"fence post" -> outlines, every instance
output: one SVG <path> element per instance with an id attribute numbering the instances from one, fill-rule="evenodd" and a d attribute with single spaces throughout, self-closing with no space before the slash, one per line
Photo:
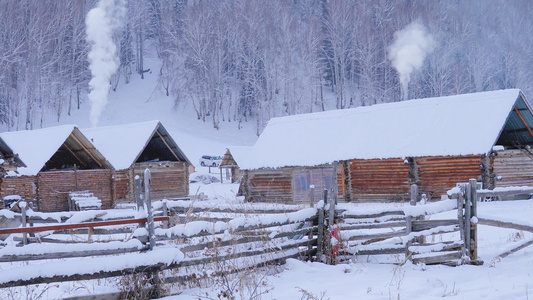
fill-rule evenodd
<path id="1" fill-rule="evenodd" d="M 142 183 L 141 179 L 139 175 L 136 175 L 134 179 L 135 181 L 135 197 L 137 206 L 137 210 L 138 212 L 140 208 L 143 207 L 143 200 L 141 194 L 141 187 Z"/>
<path id="2" fill-rule="evenodd" d="M 324 241 L 324 208 L 319 206 L 318 211 L 318 226 L 317 231 L 318 229 L 317 236 L 317 244 L 316 261 L 321 262 L 322 262 L 323 247 Z"/>
<path id="3" fill-rule="evenodd" d="M 338 193 L 338 180 L 337 175 L 338 163 L 336 160 L 333 164 L 333 172 L 331 180 L 331 185 L 332 189 L 330 198 L 331 198 L 328 217 L 328 228 L 327 232 L 328 234 L 328 238 L 327 242 L 329 246 L 327 254 L 328 262 L 326 263 L 334 265 L 337 263 L 336 258 L 337 259 L 339 239 L 338 229 L 335 224 L 335 207 L 337 203 Z M 335 239 L 335 241 L 332 240 Z"/>
<path id="4" fill-rule="evenodd" d="M 27 212 L 27 203 L 24 201 L 22 201 L 18 203 L 21 210 L 22 226 L 24 229 L 27 225 L 27 216 L 26 218 Z M 28 243 L 27 233 L 23 233 L 23 245 L 29 244 Z"/>
<path id="5" fill-rule="evenodd" d="M 477 179 L 470 179 L 469 181 L 471 188 L 471 203 L 470 210 L 471 208 L 470 219 L 470 227 L 466 230 L 470 230 L 470 256 L 473 261 L 478 259 L 477 258 L 477 201 Z"/>
<path id="6" fill-rule="evenodd" d="M 165 199 L 163 200 L 162 201 L 162 205 L 163 215 L 164 217 L 168 217 L 168 211 L 167 200 Z M 166 229 L 169 227 L 169 221 L 163 221 L 163 228 Z"/>
<path id="7" fill-rule="evenodd" d="M 337 202 L 338 190 L 337 173 L 337 169 L 338 163 L 336 160 L 333 164 L 332 186 L 332 192 L 330 205 L 329 214 L 329 220 L 328 224 L 331 230 L 333 229 L 335 212 L 335 206 Z"/>
<path id="8" fill-rule="evenodd" d="M 310 199 L 310 207 L 314 207 L 315 196 L 314 193 L 315 189 L 315 185 L 310 185 L 310 195 L 309 193 Z"/>
<path id="9" fill-rule="evenodd" d="M 472 187 L 470 184 L 466 184 L 465 189 L 465 201 L 464 208 L 465 206 L 464 219 L 464 223 L 465 243 L 465 247 L 469 257 L 471 259 L 472 255 L 470 254 L 472 253 L 471 248 L 471 229 L 470 231 L 471 226 L 470 222 L 471 222 L 471 212 L 472 193 L 471 191 Z"/>
<path id="10" fill-rule="evenodd" d="M 459 222 L 459 226 L 460 238 L 463 243 L 461 247 L 462 259 L 463 261 L 466 256 L 466 247 L 465 226 L 465 221 L 463 209 L 465 206 L 465 201 L 464 197 L 465 193 L 465 189 L 466 189 L 464 184 L 459 184 L 460 192 L 457 199 L 457 217 Z"/>
<path id="11" fill-rule="evenodd" d="M 147 222 L 146 226 L 148 230 L 149 250 L 153 250 L 155 246 L 155 230 L 153 214 L 151 202 L 150 193 L 151 174 L 150 169 L 146 168 L 144 172 L 144 176 L 145 200 L 147 215 Z M 159 298 L 161 296 L 161 292 L 160 279 L 157 271 L 153 273 L 151 281 L 153 285 L 153 289 L 155 298 Z"/>
<path id="12" fill-rule="evenodd" d="M 326 241 L 327 240 L 326 233 L 327 229 L 325 227 L 325 208 L 327 201 L 327 193 L 328 195 L 327 189 L 324 189 L 323 194 L 323 206 L 318 208 L 318 224 L 317 247 L 317 261 L 322 262 L 324 262 L 322 258 L 323 254 L 326 253 L 327 249 L 325 249 L 327 244 Z"/>
<path id="13" fill-rule="evenodd" d="M 416 201 L 418 197 L 418 187 L 415 183 L 410 186 L 410 205 L 412 206 L 416 206 Z M 412 216 L 406 216 L 406 235 L 409 235 L 412 231 Z M 409 248 L 413 242 L 413 240 L 408 240 L 406 243 L 405 256 L 406 254 L 405 260 L 409 259 L 411 256 L 411 252 L 410 254 Z"/>
<path id="14" fill-rule="evenodd" d="M 145 201 L 147 213 L 147 224 L 149 244 L 149 250 L 153 250 L 155 243 L 154 221 L 152 211 L 151 201 L 150 194 L 150 187 L 151 173 L 149 169 L 148 168 L 144 170 L 144 175 Z"/>

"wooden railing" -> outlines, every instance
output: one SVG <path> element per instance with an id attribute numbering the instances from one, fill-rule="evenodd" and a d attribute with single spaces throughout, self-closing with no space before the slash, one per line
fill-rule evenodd
<path id="1" fill-rule="evenodd" d="M 340 238 L 338 258 L 332 260 L 327 258 L 330 251 L 328 246 L 318 248 L 318 257 L 326 255 L 326 262 L 334 263 L 345 256 L 362 255 L 404 254 L 405 260 L 410 260 L 415 263 L 457 265 L 467 263 L 478 264 L 477 255 L 476 199 L 476 183 L 474 179 L 468 184 L 460 184 L 456 192 L 451 199 L 428 203 L 418 200 L 422 198 L 416 185 L 411 186 L 411 198 L 410 205 L 392 209 L 382 208 L 376 211 L 352 210 L 335 209 L 335 215 L 330 211 L 331 206 L 322 208 L 325 216 L 323 234 L 319 223 L 319 245 L 327 244 L 336 229 L 339 233 Z M 453 211 L 453 217 L 444 219 L 430 219 L 430 216 Z M 440 239 L 431 238 L 443 234 L 451 234 L 442 242 L 431 242 Z M 333 215 L 334 221 L 330 221 Z"/>
<path id="2" fill-rule="evenodd" d="M 29 250 L 23 255 L 10 254 L 7 246 L 0 250 L 0 261 L 7 262 L 62 258 L 68 257 L 89 260 L 110 254 L 135 255 L 136 265 L 120 268 L 110 268 L 103 270 L 84 270 L 81 266 L 78 274 L 71 275 L 51 273 L 21 278 L 13 276 L 8 280 L 1 280 L 3 271 L 8 273 L 10 269 L 0 270 L 0 287 L 6 287 L 62 281 L 103 278 L 143 272 L 154 273 L 166 272 L 160 281 L 168 283 L 202 279 L 226 272 L 234 272 L 295 258 L 334 263 L 347 256 L 360 255 L 403 254 L 406 260 L 428 264 L 443 263 L 453 265 L 477 261 L 477 228 L 475 199 L 482 193 L 476 194 L 476 181 L 461 185 L 450 193 L 452 199 L 422 204 L 417 189 L 413 185 L 411 205 L 365 212 L 350 208 L 349 204 L 335 207 L 334 201 L 320 201 L 315 208 L 247 203 L 236 205 L 211 205 L 205 201 L 171 200 L 148 203 L 147 217 L 137 218 L 129 216 L 116 220 L 103 220 L 104 211 L 94 211 L 90 221 L 71 224 L 65 222 L 80 212 L 65 213 L 62 217 L 28 212 L 13 214 L 12 218 L 24 221 L 26 228 L 1 229 L 0 234 L 25 234 L 27 238 L 17 239 Z M 122 232 L 128 237 L 118 241 L 111 241 L 108 247 L 91 250 L 91 246 L 102 240 L 98 235 L 107 236 Z M 79 240 L 88 246 L 71 245 L 53 237 L 58 234 L 68 234 L 84 236 Z M 48 251 L 44 254 L 31 254 L 32 247 L 62 242 L 60 249 Z M 176 255 L 176 259 L 167 260 L 159 252 L 169 248 L 158 245 L 173 245 L 172 255 Z M 452 211 L 455 213 L 443 219 L 428 219 L 429 216 Z M 452 234 L 442 242 L 431 242 L 433 235 Z M 55 261 L 43 263 L 43 268 L 54 269 Z M 54 231 L 48 236 L 30 236 L 43 231 Z M 32 267 L 32 263 L 20 267 L 20 274 L 28 274 L 23 269 Z M 209 274 L 201 271 L 206 269 L 215 270 Z M 143 263 L 145 257 L 149 259 L 150 263 Z M 161 257 L 161 261 L 153 261 L 155 257 Z M 185 272 L 179 272 L 184 268 L 192 268 Z M 152 230 L 149 225 L 153 219 Z"/>
<path id="3" fill-rule="evenodd" d="M 150 203 L 148 194 L 145 207 L 151 207 L 144 212 L 148 217 L 139 218 L 131 217 L 140 213 L 133 210 L 124 218 L 105 221 L 106 211 L 51 213 L 53 214 L 36 213 L 21 205 L 22 214 L 6 213 L 14 220 L 20 220 L 24 227 L 0 229 L 0 234 L 26 235 L 15 239 L 21 245 L 7 245 L 0 249 L 0 262 L 30 261 L 48 259 L 45 263 L 35 262 L 44 271 L 34 276 L 27 276 L 30 272 L 24 270 L 36 267 L 31 263 L 21 266 L 7 279 L 2 275 L 10 269 L 0 270 L 0 288 L 54 282 L 105 278 L 137 273 L 154 273 L 167 272 L 161 281 L 168 283 L 198 279 L 218 275 L 214 273 L 228 273 L 284 261 L 289 258 L 311 259 L 316 254 L 316 208 L 299 209 L 295 206 L 261 207 L 265 204 L 221 205 L 211 207 L 200 201 L 168 200 Z M 107 267 L 100 270 L 84 269 L 83 261 L 97 260 L 111 254 L 116 255 L 117 261 L 122 256 L 141 254 L 130 260 L 135 262 L 134 266 L 111 268 Z M 63 274 L 45 270 L 63 269 L 55 266 L 64 262 L 56 258 L 77 258 L 77 274 Z M 181 258 L 168 261 L 167 256 L 158 253 L 169 247 L 157 247 L 170 244 L 174 246 L 173 254 Z M 68 234 L 83 237 L 75 241 L 66 241 L 55 236 Z M 92 214 L 86 222 L 68 223 L 86 214 Z M 127 237 L 119 241 L 106 238 L 121 232 Z M 213 274 L 204 273 L 205 265 L 213 265 L 207 269 L 215 270 Z M 178 272 L 185 267 L 189 268 L 188 273 Z M 38 236 L 42 232 L 48 232 L 48 236 Z M 153 262 L 154 257 L 161 258 L 160 262 Z M 142 263 L 146 257 L 150 263 Z M 189 271 L 197 265 L 197 271 Z M 48 250 L 43 253 L 44 246 Z M 150 230 L 151 219 L 153 226 Z"/>

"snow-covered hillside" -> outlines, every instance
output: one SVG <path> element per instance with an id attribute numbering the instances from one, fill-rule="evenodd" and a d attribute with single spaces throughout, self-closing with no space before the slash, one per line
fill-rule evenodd
<path id="1" fill-rule="evenodd" d="M 116 91 L 111 91 L 106 107 L 99 119 L 98 126 L 116 125 L 153 120 L 160 120 L 192 163 L 198 168 L 198 163 L 200 156 L 205 154 L 214 155 L 223 155 L 228 147 L 235 146 L 250 146 L 254 144 L 257 138 L 254 122 L 246 123 L 241 123 L 241 129 L 237 129 L 239 125 L 235 122 L 221 122 L 219 130 L 214 129 L 209 119 L 204 122 L 195 118 L 194 108 L 186 103 L 175 106 L 174 97 L 166 96 L 158 86 L 157 73 L 146 73 L 144 80 L 137 76 L 133 76 L 131 82 L 127 84 L 121 82 Z M 87 128 L 91 126 L 89 118 L 90 103 L 83 103 L 80 110 L 74 110 L 71 116 L 64 115 L 59 122 L 55 122 L 53 118 L 48 118 L 43 127 L 53 126 L 61 124 L 74 124 L 81 128 Z M 147 59 L 145 63 L 150 70 L 159 70 L 160 66 L 157 60 Z"/>

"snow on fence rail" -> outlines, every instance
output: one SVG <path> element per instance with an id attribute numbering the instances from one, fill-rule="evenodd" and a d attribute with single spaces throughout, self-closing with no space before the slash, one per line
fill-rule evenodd
<path id="1" fill-rule="evenodd" d="M 162 201 L 153 204 L 154 234 L 148 234 L 147 217 L 131 218 L 139 212 L 95 211 L 39 214 L 29 210 L 24 218 L 31 227 L 8 229 L 0 229 L 0 234 L 37 234 L 44 231 L 46 235 L 12 239 L 20 244 L 13 243 L 0 248 L 0 262 L 10 262 L 48 259 L 44 262 L 34 262 L 17 267 L 17 272 L 5 267 L 0 272 L 0 288 L 22 285 L 104 278 L 142 272 L 160 272 L 164 270 L 178 270 L 164 276 L 166 282 L 182 282 L 191 277 L 190 271 L 179 273 L 180 268 L 199 266 L 196 278 L 214 275 L 223 271 L 215 267 L 221 263 L 231 264 L 231 272 L 297 257 L 312 257 L 316 245 L 315 230 L 316 209 L 310 208 L 295 211 L 293 206 L 288 213 L 273 213 L 273 209 L 256 207 L 251 212 L 239 207 L 233 210 L 227 206 L 218 211 L 214 206 L 208 213 L 205 207 L 199 209 L 206 220 L 210 214 L 240 215 L 227 222 L 222 222 L 215 218 L 210 221 L 191 221 L 185 224 L 173 224 L 183 213 L 196 216 L 194 201 Z M 166 248 L 173 248 L 172 260 L 153 258 Z M 22 214 L 3 211 L 4 215 L 14 220 L 23 218 Z M 206 265 L 211 265 L 212 273 L 201 273 Z M 154 252 L 149 251 L 150 237 L 154 240 Z M 65 239 L 65 235 L 78 237 L 77 241 Z M 68 262 L 52 260 L 56 258 L 69 258 Z M 73 262 L 77 268 L 68 268 Z M 187 210 L 174 209 L 187 206 Z M 164 226 L 164 222 L 170 222 L 169 226 Z M 132 228 L 132 224 L 142 225 Z M 105 237 L 97 238 L 100 234 Z M 116 256 L 105 257 L 111 254 Z"/>
<path id="2" fill-rule="evenodd" d="M 338 210 L 337 213 L 342 221 L 337 225 L 340 231 L 340 237 L 345 246 L 340 250 L 340 255 L 370 255 L 393 254 L 404 254 L 406 260 L 410 260 L 415 263 L 456 265 L 468 262 L 476 263 L 476 253 L 474 228 L 465 233 L 473 224 L 470 220 L 475 214 L 472 195 L 465 197 L 466 192 L 471 193 L 471 189 L 464 186 L 458 191 L 456 199 L 444 200 L 425 204 L 418 201 L 418 187 L 414 184 L 411 188 L 411 197 L 410 206 L 391 209 L 379 209 L 359 211 L 343 210 Z M 429 220 L 428 216 L 456 210 L 455 218 Z M 459 232 L 459 235 L 447 235 L 445 242 L 430 242 L 433 236 Z M 473 239 L 474 242 L 466 243 L 466 238 Z"/>
<path id="3" fill-rule="evenodd" d="M 49 259 L 44 262 L 32 262 L 16 265 L 17 273 L 8 267 L 0 269 L 0 288 L 32 284 L 104 278 L 144 272 L 157 274 L 165 271 L 162 283 L 183 282 L 191 279 L 195 280 L 278 262 L 294 257 L 332 263 L 342 256 L 393 254 L 404 254 L 406 259 L 427 264 L 443 263 L 453 265 L 477 261 L 477 229 L 475 180 L 458 187 L 451 192 L 452 199 L 415 206 L 418 197 L 416 185 L 412 186 L 411 205 L 392 209 L 366 209 L 362 211 L 350 204 L 335 206 L 335 201 L 318 203 L 316 208 L 300 208 L 296 206 L 267 204 L 212 205 L 207 201 L 166 200 L 148 204 L 152 209 L 143 214 L 135 211 L 92 211 L 45 214 L 27 210 L 23 215 L 1 210 L 3 217 L 24 221 L 31 226 L 0 233 L 21 232 L 36 235 L 11 239 L 26 245 L 18 247 L 13 243 L 0 248 L 0 262 L 23 260 Z M 456 210 L 452 218 L 429 220 L 427 216 Z M 432 236 L 445 234 L 446 238 L 439 242 L 430 242 Z M 74 271 L 64 266 L 73 263 L 77 265 Z M 104 267 L 95 266 L 105 261 L 113 261 Z M 155 222 L 151 233 L 148 224 L 151 219 Z M 78 240 L 68 239 L 64 236 L 77 236 Z M 68 257 L 68 261 L 52 260 Z M 158 253 L 167 253 L 164 258 Z"/>

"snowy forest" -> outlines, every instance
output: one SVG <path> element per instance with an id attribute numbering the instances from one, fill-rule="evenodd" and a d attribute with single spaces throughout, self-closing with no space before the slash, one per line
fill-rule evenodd
<path id="1" fill-rule="evenodd" d="M 440 1 L 410 0 L 400 1 L 376 0 L 114 0 L 125 12 L 116 20 L 119 29 L 112 34 L 117 49 L 119 68 L 111 78 L 111 90 L 126 89 L 132 77 L 159 76 L 158 87 L 161 92 L 175 101 L 178 115 L 180 105 L 186 102 L 198 118 L 218 128 L 222 122 L 252 122 L 259 133 L 270 118 L 280 116 L 419 98 L 510 88 L 521 88 L 527 97 L 533 96 L 533 2 L 528 0 L 444 0 Z M 25 129 L 40 128 L 46 118 L 60 118 L 89 103 L 87 99 L 91 77 L 88 59 L 89 45 L 86 39 L 86 15 L 96 4 L 97 0 L 0 0 L 0 122 L 9 128 Z M 423 59 L 402 79 L 392 55 L 392 46 L 400 31 L 409 26 L 420 28 L 427 42 Z M 146 67 L 144 63 L 149 56 L 161 62 L 156 69 Z"/>

